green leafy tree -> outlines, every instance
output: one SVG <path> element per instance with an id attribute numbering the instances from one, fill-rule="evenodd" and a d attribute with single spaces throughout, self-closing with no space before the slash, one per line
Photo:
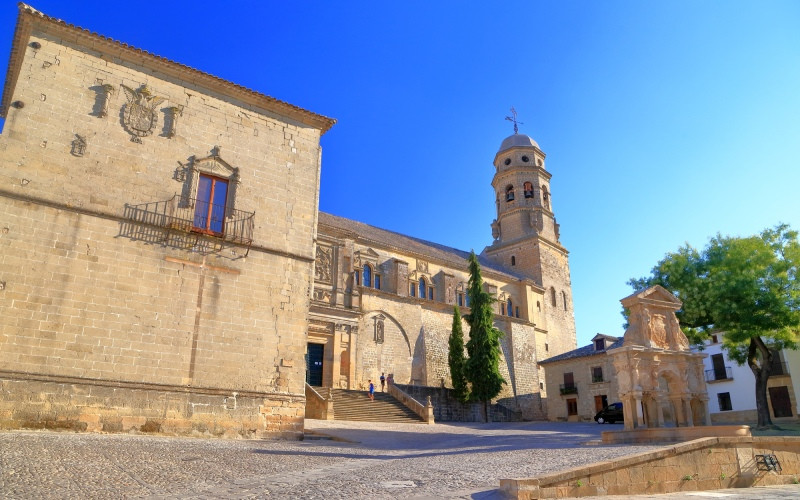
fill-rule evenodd
<path id="1" fill-rule="evenodd" d="M 464 342 L 462 327 L 462 319 L 458 307 L 454 307 L 453 323 L 449 340 L 449 352 L 448 359 L 452 383 L 455 395 L 460 402 L 464 403 L 469 400 L 469 387 L 464 373 L 465 369 Z"/>
<path id="2" fill-rule="evenodd" d="M 759 429 L 772 425 L 767 402 L 767 384 L 773 365 L 773 352 L 783 349 L 797 349 L 800 338 L 800 282 L 797 278 L 800 264 L 800 245 L 797 231 L 791 231 L 787 225 L 779 225 L 756 236 L 744 238 L 716 235 L 701 252 L 688 245 L 682 247 L 675 253 L 669 253 L 652 269 L 651 276 L 630 280 L 629 284 L 638 290 L 657 283 L 672 291 L 684 303 L 677 315 L 683 330 L 692 342 L 699 345 L 711 329 L 724 332 L 724 346 L 730 358 L 741 364 L 747 364 L 755 376 L 755 389 Z"/>
<path id="3" fill-rule="evenodd" d="M 484 290 L 480 267 L 475 253 L 471 252 L 468 260 L 470 276 L 468 283 L 468 292 L 471 311 L 465 318 L 470 326 L 469 339 L 467 346 L 468 358 L 465 365 L 465 377 L 471 386 L 471 400 L 483 402 L 485 422 L 489 421 L 489 401 L 499 394 L 505 381 L 499 372 L 500 346 L 500 338 L 503 333 L 493 326 L 494 313 L 491 306 L 495 300 L 488 292 Z"/>

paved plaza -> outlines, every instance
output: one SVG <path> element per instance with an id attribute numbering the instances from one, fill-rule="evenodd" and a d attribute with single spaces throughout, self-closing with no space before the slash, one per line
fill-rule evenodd
<path id="1" fill-rule="evenodd" d="M 0 432 L 0 498 L 354 498 L 466 498 L 481 499 L 498 498 L 497 488 L 502 477 L 528 477 L 658 448 L 638 445 L 596 446 L 601 431 L 622 426 L 602 426 L 592 423 L 561 423 L 433 424 L 385 424 L 308 420 L 307 430 L 335 437 L 340 440 L 273 441 L 201 439 L 135 435 L 108 435 L 44 432 Z M 740 498 L 800 498 L 800 486 L 759 489 L 725 491 L 695 493 L 693 497 Z M 673 494 L 655 498 L 680 498 Z"/>

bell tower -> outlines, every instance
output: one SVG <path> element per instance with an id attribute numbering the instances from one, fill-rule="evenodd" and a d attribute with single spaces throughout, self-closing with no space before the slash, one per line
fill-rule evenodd
<path id="1" fill-rule="evenodd" d="M 483 254 L 491 260 L 515 273 L 531 280 L 543 290 L 539 296 L 531 299 L 531 307 L 539 309 L 530 317 L 538 317 L 537 329 L 546 330 L 549 346 L 548 355 L 556 355 L 576 347 L 576 339 L 568 255 L 568 251 L 560 243 L 559 226 L 554 215 L 550 185 L 551 174 L 545 168 L 545 154 L 534 140 L 527 135 L 516 133 L 515 125 L 515 134 L 504 139 L 494 159 L 495 172 L 492 182 L 496 200 L 496 218 L 491 225 L 494 242 L 483 250 Z"/>

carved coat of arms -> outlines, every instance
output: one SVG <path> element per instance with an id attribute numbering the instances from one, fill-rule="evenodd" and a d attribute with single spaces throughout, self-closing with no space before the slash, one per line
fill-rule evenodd
<path id="1" fill-rule="evenodd" d="M 132 141 L 137 142 L 141 142 L 141 138 L 151 134 L 156 124 L 156 113 L 155 109 L 165 98 L 153 95 L 145 84 L 138 90 L 132 89 L 124 85 L 121 85 L 126 95 L 128 102 L 125 106 L 123 113 L 124 124 L 127 131 L 133 135 Z"/>

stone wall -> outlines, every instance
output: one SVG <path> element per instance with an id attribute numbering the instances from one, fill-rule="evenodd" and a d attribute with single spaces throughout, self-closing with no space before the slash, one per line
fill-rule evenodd
<path id="1" fill-rule="evenodd" d="M 800 471 L 800 437 L 756 437 L 730 438 L 706 438 L 671 446 L 662 450 L 649 452 L 529 479 L 502 479 L 500 489 L 511 498 L 530 499 L 576 497 L 607 495 L 645 495 L 745 487 L 761 485 L 792 484 L 796 482 Z M 760 470 L 756 462 L 756 454 L 775 454 L 781 466 L 782 472 Z"/>
<path id="2" fill-rule="evenodd" d="M 461 403 L 452 394 L 452 389 L 446 388 L 428 387 L 397 384 L 400 389 L 423 405 L 430 396 L 436 422 L 484 422 L 482 403 Z M 491 404 L 490 409 L 490 421 L 496 422 L 522 421 L 522 414 L 503 404 Z"/>
<path id="3" fill-rule="evenodd" d="M 32 23 L 30 39 L 14 40 L 20 51 L 12 54 L 12 67 L 19 70 L 11 101 L 0 143 L 0 277 L 0 377 L 4 390 L 0 410 L 2 427 L 62 427 L 91 430 L 151 430 L 218 435 L 298 435 L 302 433 L 306 331 L 319 179 L 319 129 L 239 100 L 236 86 L 148 55 L 80 30 L 23 12 L 22 23 Z M 167 216 L 182 206 L 165 204 L 176 195 L 195 197 L 199 165 L 229 179 L 228 208 L 253 213 L 251 243 L 192 233 L 192 208 L 185 228 Z M 131 100 L 155 99 L 160 104 L 139 123 L 130 121 Z M 150 63 L 185 73 L 183 79 L 154 70 Z M 220 88 L 211 91 L 196 82 L 210 77 Z"/>

